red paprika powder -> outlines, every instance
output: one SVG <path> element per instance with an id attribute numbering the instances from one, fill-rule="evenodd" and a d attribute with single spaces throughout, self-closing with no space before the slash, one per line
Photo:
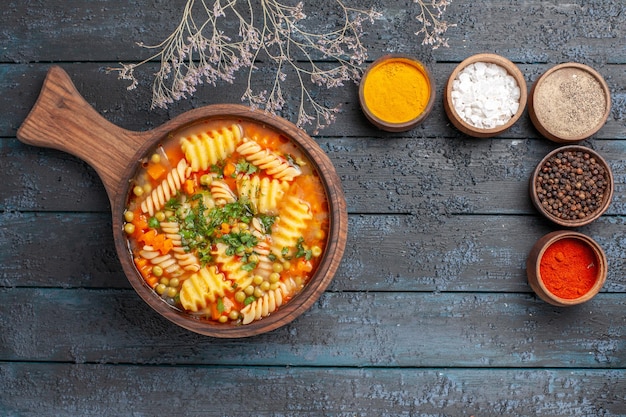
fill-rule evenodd
<path id="1" fill-rule="evenodd" d="M 540 261 L 540 272 L 541 278 L 547 290 L 558 297 L 565 299 L 573 299 L 581 297 L 592 288 L 598 277 L 598 263 L 594 250 L 578 239 L 566 238 L 555 242 L 546 249 Z"/>

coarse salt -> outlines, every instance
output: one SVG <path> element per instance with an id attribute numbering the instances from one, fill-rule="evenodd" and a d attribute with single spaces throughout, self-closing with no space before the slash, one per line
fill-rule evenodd
<path id="1" fill-rule="evenodd" d="M 477 62 L 469 65 L 459 72 L 452 85 L 451 97 L 453 106 L 456 112 L 464 121 L 473 126 L 484 129 L 489 129 L 506 124 L 516 113 L 519 109 L 520 89 L 515 79 L 507 73 L 506 69 L 496 64 L 481 62 Z"/>

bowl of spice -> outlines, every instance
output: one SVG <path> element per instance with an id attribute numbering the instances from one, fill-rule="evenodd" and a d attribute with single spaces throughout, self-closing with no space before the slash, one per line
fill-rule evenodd
<path id="1" fill-rule="evenodd" d="M 424 121 L 433 108 L 435 97 L 435 82 L 427 68 L 419 61 L 405 55 L 386 55 L 373 62 L 366 70 L 362 78 L 359 88 L 359 98 L 361 107 L 365 115 L 370 122 L 382 130 L 393 132 L 400 132 L 410 130 Z"/>
<path id="2" fill-rule="evenodd" d="M 535 293 L 542 299 L 551 304 L 562 307 L 575 305 L 588 301 L 598 293 L 604 284 L 607 274 L 607 258 L 599 244 L 591 238 L 579 232 L 561 230 L 549 233 L 538 240 L 532 248 L 527 261 L 527 275 L 529 284 Z"/>
<path id="3" fill-rule="evenodd" d="M 596 133 L 605 123 L 609 115 L 611 104 L 610 92 L 604 79 L 598 72 L 588 66 L 577 63 L 565 63 L 553 67 L 540 76 L 532 86 L 528 101 L 530 119 L 538 131 L 545 137 L 557 143 L 574 143 L 585 139 Z"/>
<path id="4" fill-rule="evenodd" d="M 532 202 L 539 212 L 554 223 L 567 227 L 579 227 L 590 223 L 602 215 L 608 208 L 611 202 L 614 188 L 613 175 L 610 167 L 601 155 L 589 148 L 578 145 L 567 145 L 554 150 L 544 157 L 536 167 L 530 179 L 529 191 Z"/>
<path id="5" fill-rule="evenodd" d="M 444 108 L 448 117 L 455 127 L 465 134 L 475 137 L 491 137 L 500 134 L 510 128 L 521 116 L 526 105 L 527 97 L 527 89 L 525 80 L 523 75 L 516 65 L 509 60 L 497 54 L 481 53 L 470 57 L 461 62 L 451 74 L 445 87 Z"/>

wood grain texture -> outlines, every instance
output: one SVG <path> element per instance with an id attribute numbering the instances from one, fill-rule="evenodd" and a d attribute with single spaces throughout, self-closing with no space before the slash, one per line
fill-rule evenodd
<path id="1" fill-rule="evenodd" d="M 414 17 L 418 12 L 417 6 L 407 1 L 373 1 L 357 5 L 365 8 L 371 5 L 384 15 L 373 24 L 364 24 L 366 31 L 364 41 L 372 58 L 394 52 L 415 54 L 439 61 L 456 61 L 473 54 L 488 51 L 503 53 L 516 62 L 541 63 L 585 60 L 594 63 L 626 63 L 626 53 L 622 39 L 624 23 L 623 4 L 618 1 L 594 1 L 547 2 L 540 0 L 526 0 L 522 2 L 512 2 L 505 0 L 487 0 L 477 4 L 472 0 L 452 1 L 445 15 L 446 20 L 457 25 L 446 32 L 451 48 L 440 48 L 434 51 L 420 45 L 421 39 L 413 34 L 421 27 Z M 18 63 L 49 61 L 136 61 L 150 57 L 150 51 L 139 47 L 133 42 L 143 42 L 147 45 L 156 45 L 168 36 L 181 19 L 181 7 L 172 7 L 169 2 L 162 0 L 151 0 L 134 3 L 118 0 L 91 3 L 78 0 L 51 0 L 44 9 L 35 3 L 16 2 L 2 11 L 1 19 L 11 23 L 12 31 L 3 34 L 3 40 L 7 47 L 1 51 L 0 61 Z M 332 1 L 304 5 L 311 27 L 326 27 L 337 19 L 337 8 Z M 99 40 L 98 48 L 94 48 L 94 39 Z M 224 28 L 233 32 L 238 28 Z M 64 47 L 71 42 L 72 48 Z"/>
<path id="2" fill-rule="evenodd" d="M 626 319 L 613 314 L 626 308 L 623 294 L 600 294 L 588 303 L 565 310 L 550 305 L 531 294 L 386 292 L 362 292 L 324 293 L 317 304 L 291 323 L 272 332 L 244 339 L 217 339 L 192 333 L 171 323 L 153 311 L 132 290 L 111 290 L 9 288 L 0 290 L 0 325 L 2 329 L 0 355 L 6 361 L 48 362 L 204 365 L 324 366 L 353 367 L 518 367 L 598 368 L 617 369 L 626 367 L 625 344 Z"/>
<path id="3" fill-rule="evenodd" d="M 152 75 L 159 67 L 153 62 L 138 70 L 139 86 L 133 91 L 106 68 L 147 58 L 150 52 L 134 42 L 157 43 L 166 37 L 180 18 L 181 5 L 161 0 L 51 0 L 44 2 L 8 2 L 0 11 L 0 192 L 0 415 L 15 417 L 48 415 L 69 416 L 171 415 L 190 416 L 460 416 L 626 416 L 626 193 L 626 7 L 622 1 L 453 0 L 447 11 L 449 47 L 432 50 L 417 37 L 416 4 L 410 0 L 345 2 L 353 6 L 378 8 L 384 16 L 365 27 L 364 41 L 371 61 L 387 53 L 405 53 L 425 62 L 435 79 L 437 99 L 428 120 L 406 133 L 383 133 L 368 123 L 358 104 L 358 86 L 314 90 L 325 103 L 342 105 L 336 122 L 313 137 L 334 164 L 344 190 L 349 214 L 346 251 L 335 278 L 316 304 L 289 325 L 260 336 L 239 340 L 210 339 L 184 330 L 159 316 L 141 300 L 129 283 L 115 254 L 110 201 L 97 171 L 78 158 L 59 151 L 24 145 L 16 139 L 17 131 L 38 98 L 47 71 L 55 64 L 67 71 L 85 102 L 107 121 L 128 131 L 147 132 L 190 110 L 215 102 L 239 104 L 246 85 L 242 76 L 231 85 L 201 86 L 194 96 L 164 109 L 150 109 Z M 469 139 L 452 125 L 443 111 L 443 87 L 454 67 L 471 54 L 495 52 L 518 64 L 529 88 L 550 67 L 569 60 L 590 65 L 607 80 L 613 104 L 605 127 L 584 143 L 604 155 L 615 175 L 615 197 L 606 215 L 579 230 L 597 240 L 608 255 L 609 271 L 603 291 L 589 303 L 570 308 L 556 308 L 536 298 L 526 282 L 525 261 L 534 241 L 557 228 L 537 214 L 528 197 L 527 181 L 534 167 L 555 145 L 536 132 L 526 111 L 510 130 L 492 139 Z M 338 17 L 332 1 L 307 1 L 304 6 L 309 28 L 330 28 Z M 261 87 L 271 82 L 271 69 L 261 62 L 253 85 Z M 294 100 L 299 83 L 287 79 L 289 98 Z M 294 121 L 293 101 L 283 115 Z"/>
<path id="4" fill-rule="evenodd" d="M 0 365 L 0 374 L 5 382 L 3 391 L 7 416 L 38 417 L 53 408 L 57 417 L 76 416 L 75 410 L 81 410 L 83 417 L 101 417 L 125 415 L 152 415 L 155 409 L 173 416 L 282 416 L 304 417 L 313 415 L 346 417 L 375 415 L 379 417 L 508 416 L 532 415 L 541 416 L 617 417 L 624 414 L 623 394 L 626 390 L 626 379 L 624 373 L 616 371 L 541 369 L 518 370 L 512 369 L 479 369 L 475 370 L 390 368 L 234 367 L 109 366 L 97 364 L 45 364 L 5 363 Z M 214 404 L 233 404 L 238 404 L 226 412 Z M 31 397 L 26 394 L 25 386 L 30 388 Z M 272 399 L 272 406 L 267 405 L 268 398 Z"/>

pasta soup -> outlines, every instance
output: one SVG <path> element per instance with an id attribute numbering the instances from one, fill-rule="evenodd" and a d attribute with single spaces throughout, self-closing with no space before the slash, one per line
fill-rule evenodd
<path id="1" fill-rule="evenodd" d="M 296 295 L 313 275 L 324 251 L 328 229 L 328 204 L 325 192 L 314 166 L 301 149 L 283 135 L 251 121 L 221 119 L 203 121 L 171 135 L 142 160 L 135 176 L 124 215 L 124 229 L 136 268 L 150 288 L 172 307 L 210 321 L 235 325 L 246 324 L 270 315 Z"/>

